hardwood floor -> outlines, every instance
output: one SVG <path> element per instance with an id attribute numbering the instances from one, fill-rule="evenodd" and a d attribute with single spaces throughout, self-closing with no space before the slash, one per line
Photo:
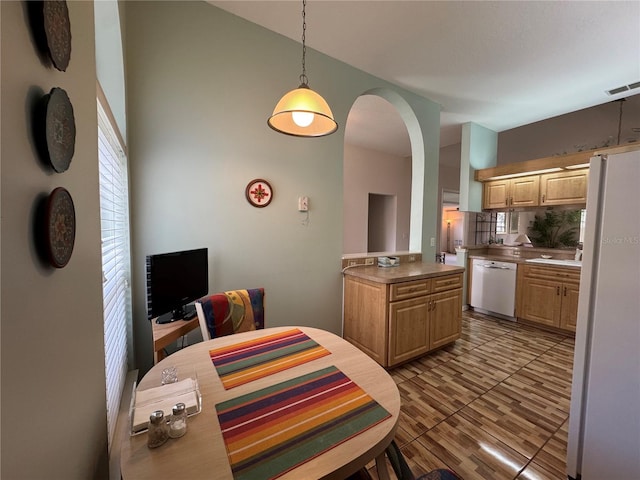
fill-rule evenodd
<path id="1" fill-rule="evenodd" d="M 389 371 L 400 389 L 402 408 L 396 441 L 416 476 L 437 468 L 449 468 L 465 480 L 485 479 L 498 480 L 566 480 L 565 466 L 574 343 L 573 338 L 502 320 L 469 311 L 463 314 L 462 338 L 449 347 Z M 375 467 L 370 472 L 375 478 Z"/>

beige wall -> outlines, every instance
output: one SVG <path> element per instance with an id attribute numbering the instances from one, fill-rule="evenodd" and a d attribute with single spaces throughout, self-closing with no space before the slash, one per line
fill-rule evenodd
<path id="1" fill-rule="evenodd" d="M 368 193 L 395 195 L 397 199 L 396 250 L 406 252 L 409 248 L 410 209 L 411 205 L 411 158 L 404 158 L 352 145 L 346 144 L 344 148 L 344 165 L 343 194 L 344 207 L 343 230 L 343 253 L 367 253 L 368 212 Z"/>
<path id="2" fill-rule="evenodd" d="M 612 102 L 581 110 L 502 132 L 498 135 L 498 165 L 592 149 L 608 145 L 613 146 L 617 144 L 620 106 L 620 102 Z M 620 144 L 640 141 L 640 133 L 631 129 L 640 127 L 640 95 L 636 94 L 628 98 L 623 104 L 623 114 L 620 131 Z"/>
<path id="3" fill-rule="evenodd" d="M 28 25 L 26 2 L 2 1 L 0 5 L 1 19 L 1 208 L 2 230 L 1 257 L 2 273 L 1 296 L 1 478 L 6 479 L 92 479 L 105 477 L 107 453 L 100 245 L 93 6 L 91 2 L 68 2 L 72 36 L 72 56 L 67 72 L 61 72 L 43 64 L 39 58 Z M 73 105 L 77 132 L 74 156 L 68 171 L 58 175 L 39 163 L 31 133 L 33 103 L 54 86 L 65 88 Z M 35 251 L 33 222 L 36 200 L 59 186 L 69 189 L 75 204 L 77 228 L 73 254 L 67 266 L 58 270 L 42 265 Z"/>

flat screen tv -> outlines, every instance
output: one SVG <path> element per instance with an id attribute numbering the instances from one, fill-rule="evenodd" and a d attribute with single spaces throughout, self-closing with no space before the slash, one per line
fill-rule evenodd
<path id="1" fill-rule="evenodd" d="M 193 318 L 196 309 L 191 305 L 186 305 L 208 294 L 208 252 L 207 248 L 150 255 L 146 256 L 147 315 L 149 320 L 157 317 L 157 323 L 166 323 L 176 320 Z"/>

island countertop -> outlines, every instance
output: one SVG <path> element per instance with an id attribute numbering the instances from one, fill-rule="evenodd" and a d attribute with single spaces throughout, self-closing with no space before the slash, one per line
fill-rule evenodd
<path id="1" fill-rule="evenodd" d="M 404 282 L 465 272 L 465 268 L 460 266 L 447 265 L 439 263 L 432 263 L 412 262 L 410 263 L 403 263 L 396 267 L 378 267 L 377 265 L 348 267 L 343 270 L 343 274 L 352 276 L 378 283 L 387 284 L 399 283 Z"/>

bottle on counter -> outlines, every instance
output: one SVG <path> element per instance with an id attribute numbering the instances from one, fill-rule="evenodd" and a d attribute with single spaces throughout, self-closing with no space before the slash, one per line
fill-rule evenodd
<path id="1" fill-rule="evenodd" d="M 186 408 L 184 403 L 178 403 L 172 407 L 172 415 L 170 420 L 169 429 L 169 436 L 172 438 L 178 438 L 182 436 L 186 433 L 187 429 L 187 413 Z"/>
<path id="2" fill-rule="evenodd" d="M 148 431 L 148 440 L 147 444 L 149 448 L 155 448 L 164 444 L 169 439 L 169 430 L 162 410 L 156 410 L 150 416 Z"/>

